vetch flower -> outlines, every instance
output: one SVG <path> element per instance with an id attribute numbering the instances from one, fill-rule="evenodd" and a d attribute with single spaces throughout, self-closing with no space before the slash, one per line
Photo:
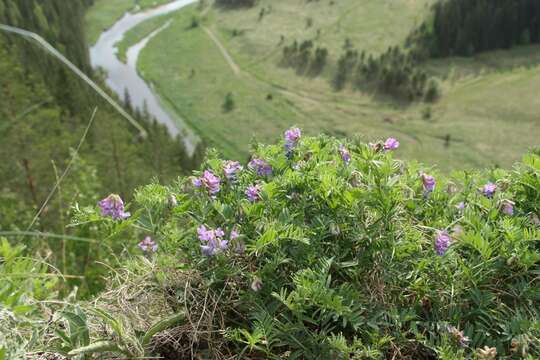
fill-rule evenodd
<path id="1" fill-rule="evenodd" d="M 248 168 L 256 170 L 257 176 L 267 176 L 271 175 L 272 171 L 272 169 L 270 165 L 265 161 L 264 160 L 255 158 L 256 159 L 252 159 L 248 164 Z"/>
<path id="2" fill-rule="evenodd" d="M 255 292 L 257 292 L 261 290 L 263 285 L 262 281 L 259 277 L 255 277 L 251 284 L 251 289 Z"/>
<path id="3" fill-rule="evenodd" d="M 426 174 L 422 174 L 421 177 L 423 185 L 424 193 L 427 194 L 428 194 L 435 190 L 434 189 L 436 184 L 436 181 L 434 177 Z"/>
<path id="4" fill-rule="evenodd" d="M 122 200 L 119 195 L 115 194 L 110 194 L 109 196 L 102 200 L 98 202 L 98 206 L 101 208 L 101 212 L 102 216 L 109 216 L 116 220 L 120 220 L 128 218 L 130 215 L 130 213 L 124 211 L 124 204 Z"/>
<path id="5" fill-rule="evenodd" d="M 222 238 L 225 234 L 221 227 L 214 230 L 208 228 L 204 225 L 202 225 L 197 228 L 198 237 L 202 244 L 200 247 L 203 255 L 210 256 L 214 255 L 222 251 L 227 249 L 229 241 Z"/>
<path id="6" fill-rule="evenodd" d="M 500 207 L 503 214 L 510 216 L 514 215 L 514 207 L 513 207 L 515 203 L 512 201 L 505 199 L 506 200 L 502 200 L 501 203 Z"/>
<path id="7" fill-rule="evenodd" d="M 399 141 L 397 139 L 393 138 L 388 138 L 384 143 L 384 145 L 383 146 L 385 151 L 393 150 L 397 149 L 400 145 Z"/>
<path id="8" fill-rule="evenodd" d="M 462 201 L 460 202 L 456 205 L 456 207 L 458 210 L 462 210 L 465 209 L 465 202 Z"/>
<path id="9" fill-rule="evenodd" d="M 138 245 L 141 250 L 145 252 L 149 252 L 151 250 L 152 252 L 156 252 L 158 248 L 158 246 L 154 240 L 149 236 L 146 236 Z"/>
<path id="10" fill-rule="evenodd" d="M 286 150 L 290 152 L 296 145 L 301 136 L 301 129 L 297 128 L 291 128 L 286 131 L 284 135 L 285 139 L 285 146 Z"/>
<path id="11" fill-rule="evenodd" d="M 465 337 L 463 331 L 458 330 L 456 327 L 450 325 L 446 328 L 448 332 L 456 342 L 462 347 L 466 347 L 468 344 L 470 340 L 466 335 Z"/>
<path id="12" fill-rule="evenodd" d="M 444 231 L 437 231 L 437 234 L 434 245 L 436 251 L 439 256 L 443 256 L 446 252 L 449 247 L 451 242 L 451 238 L 447 231 L 442 230 Z"/>
<path id="13" fill-rule="evenodd" d="M 238 173 L 244 168 L 238 163 L 240 162 L 228 160 L 224 162 L 224 166 L 223 169 L 225 176 L 228 180 L 233 181 L 237 179 L 237 177 Z"/>
<path id="14" fill-rule="evenodd" d="M 204 186 L 210 195 L 214 195 L 220 191 L 220 185 L 221 181 L 219 177 L 215 176 L 214 173 L 208 170 L 205 170 L 202 177 L 192 179 L 193 185 L 199 188 Z"/>
<path id="15" fill-rule="evenodd" d="M 191 180 L 193 185 L 198 188 L 200 188 L 202 186 L 202 182 L 200 178 L 192 178 Z"/>
<path id="16" fill-rule="evenodd" d="M 260 200 L 260 187 L 257 183 L 257 185 L 251 185 L 246 189 L 245 193 L 247 197 L 250 202 L 256 202 Z"/>
<path id="17" fill-rule="evenodd" d="M 216 250 L 215 246 L 209 245 L 202 245 L 200 246 L 201 250 L 201 253 L 204 255 L 209 257 L 215 254 Z"/>
<path id="18" fill-rule="evenodd" d="M 339 150 L 340 155 L 343 161 L 347 164 L 350 162 L 351 158 L 350 154 L 346 147 L 344 145 L 340 145 Z"/>
<path id="19" fill-rule="evenodd" d="M 220 238 L 224 236 L 225 235 L 224 231 L 220 228 L 217 228 L 215 231 L 215 235 L 216 237 L 220 237 Z"/>
<path id="20" fill-rule="evenodd" d="M 494 194 L 498 186 L 490 182 L 489 182 L 478 190 L 485 196 L 489 198 L 491 198 Z"/>

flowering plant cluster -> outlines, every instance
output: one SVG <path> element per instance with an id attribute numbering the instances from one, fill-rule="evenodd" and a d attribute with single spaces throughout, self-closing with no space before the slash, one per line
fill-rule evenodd
<path id="1" fill-rule="evenodd" d="M 139 253 L 151 252 L 170 293 L 183 294 L 187 291 L 180 279 L 188 278 L 202 298 L 178 296 L 178 306 L 200 317 L 209 312 L 196 313 L 198 306 L 212 299 L 220 315 L 205 318 L 206 334 L 225 333 L 219 344 L 235 352 L 261 358 L 278 358 L 296 354 L 297 358 L 363 358 L 367 353 L 372 358 L 397 357 L 462 359 L 475 356 L 511 355 L 526 349 L 526 354 L 538 354 L 538 309 L 533 300 L 540 289 L 534 283 L 540 260 L 537 240 L 540 236 L 540 155 L 531 153 L 512 172 L 498 169 L 482 173 L 459 172 L 446 176 L 417 164 L 398 161 L 393 156 L 400 142 L 393 138 L 368 144 L 338 140 L 327 136 L 305 137 L 298 128 L 286 131 L 281 144 L 256 147 L 247 165 L 210 155 L 201 166 L 201 173 L 170 187 L 151 185 L 153 196 L 142 190 L 138 202 L 155 204 L 138 213 L 132 221 L 151 225 L 143 230 L 154 234 L 141 242 Z M 117 198 L 101 213 L 120 222 L 124 210 Z"/>

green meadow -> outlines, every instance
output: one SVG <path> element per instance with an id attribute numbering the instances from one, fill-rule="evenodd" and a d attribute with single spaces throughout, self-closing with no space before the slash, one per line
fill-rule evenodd
<path id="1" fill-rule="evenodd" d="M 155 37 L 142 52 L 138 64 L 140 73 L 153 84 L 163 99 L 194 127 L 208 144 L 217 148 L 227 157 L 244 159 L 253 140 L 268 141 L 292 125 L 298 125 L 308 133 L 325 132 L 336 136 L 357 137 L 368 141 L 395 135 L 402 142 L 398 156 L 436 165 L 445 172 L 456 167 L 508 166 L 519 158 L 531 146 L 538 145 L 540 101 L 534 89 L 540 79 L 540 47 L 534 46 L 482 54 L 473 58 L 454 58 L 430 61 L 424 65 L 441 84 L 442 96 L 435 104 L 399 102 L 391 98 L 348 88 L 339 92 L 334 91 L 330 82 L 346 39 L 358 50 L 377 55 L 389 46 L 403 44 L 409 32 L 430 14 L 431 0 L 345 0 L 331 4 L 327 2 L 275 1 L 263 0 L 253 9 L 225 10 L 209 6 L 194 5 L 174 13 L 172 24 Z M 329 61 L 322 75 L 316 78 L 295 75 L 295 70 L 279 67 L 283 46 L 295 41 L 313 40 L 316 45 L 329 49 Z M 121 55 L 130 46 L 164 23 L 168 16 L 141 25 L 130 32 L 119 46 Z M 234 108 L 229 112 L 222 108 L 227 93 L 232 93 Z"/>

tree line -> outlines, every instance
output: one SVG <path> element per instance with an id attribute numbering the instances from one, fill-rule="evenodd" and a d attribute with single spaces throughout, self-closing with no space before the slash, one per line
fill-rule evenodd
<path id="1" fill-rule="evenodd" d="M 363 50 L 360 54 L 353 46 L 350 40 L 346 40 L 343 49 L 342 55 L 338 58 L 332 78 L 332 86 L 338 92 L 350 84 L 354 89 L 361 90 L 371 89 L 406 101 L 426 100 L 431 103 L 439 97 L 439 89 L 438 84 L 434 79 L 430 79 L 426 71 L 422 70 L 413 54 L 405 51 L 397 46 L 388 48 L 386 52 L 379 55 L 367 54 Z M 316 47 L 311 39 L 300 42 L 295 40 L 292 44 L 283 47 L 280 63 L 281 66 L 295 69 L 298 75 L 315 77 L 320 75 L 327 65 L 329 53 L 325 47 Z"/>
<path id="2" fill-rule="evenodd" d="M 536 0 L 441 0 L 434 5 L 432 25 L 427 22 L 423 24 L 410 36 L 409 43 L 415 44 L 417 48 L 417 55 L 421 56 L 443 57 L 455 55 L 470 56 L 476 53 L 489 50 L 510 48 L 517 45 L 526 45 L 540 42 L 540 1 Z"/>

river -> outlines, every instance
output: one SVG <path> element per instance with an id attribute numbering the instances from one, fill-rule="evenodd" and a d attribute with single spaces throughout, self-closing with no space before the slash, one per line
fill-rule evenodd
<path id="1" fill-rule="evenodd" d="M 128 12 L 110 28 L 102 33 L 95 45 L 90 48 L 90 58 L 93 68 L 101 68 L 107 73 L 106 84 L 123 100 L 126 89 L 129 94 L 132 106 L 142 111 L 145 103 L 148 113 L 160 123 L 166 126 L 172 136 L 180 135 L 183 140 L 188 153 L 192 154 L 196 145 L 199 140 L 197 136 L 179 116 L 166 108 L 152 88 L 138 73 L 136 67 L 138 56 L 150 39 L 166 28 L 170 22 L 156 30 L 138 43 L 129 48 L 127 52 L 127 64 L 120 61 L 117 56 L 116 44 L 122 40 L 125 33 L 139 24 L 154 17 L 163 15 L 180 9 L 197 1 L 195 0 L 176 0 L 169 3 L 144 11 L 133 13 Z"/>

